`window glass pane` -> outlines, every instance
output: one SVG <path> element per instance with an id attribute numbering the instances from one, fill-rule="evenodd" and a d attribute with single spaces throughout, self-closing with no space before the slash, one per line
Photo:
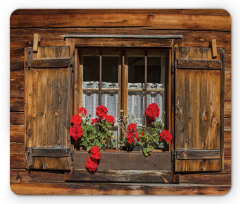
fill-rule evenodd
<path id="1" fill-rule="evenodd" d="M 144 83 L 144 57 L 128 57 L 128 83 Z"/>
<path id="2" fill-rule="evenodd" d="M 164 118 L 163 114 L 164 108 L 164 84 L 165 62 L 165 58 L 163 57 L 148 57 L 148 63 L 147 75 L 148 73 L 147 80 L 147 84 L 148 90 L 152 90 L 150 91 L 148 91 L 147 98 L 147 105 L 152 104 L 150 103 L 155 103 L 159 106 L 160 110 L 160 112 L 159 117 L 155 120 L 164 122 Z"/>
<path id="3" fill-rule="evenodd" d="M 83 95 L 82 106 L 86 108 L 89 116 L 89 114 L 91 115 L 90 119 L 96 118 L 97 117 L 96 114 L 96 109 L 98 105 L 99 99 L 99 91 L 85 90 L 84 92 L 83 90 Z"/>
<path id="4" fill-rule="evenodd" d="M 129 115 L 134 115 L 135 119 L 136 122 L 140 124 L 144 124 L 144 107 L 145 109 L 144 102 L 144 93 L 142 90 L 144 83 L 145 73 L 145 63 L 144 58 L 145 57 L 142 56 L 138 57 L 128 57 L 128 96 L 127 111 Z M 130 89 L 134 89 L 134 91 L 132 90 Z"/>
<path id="5" fill-rule="evenodd" d="M 99 81 L 99 56 L 83 56 L 83 81 Z"/>
<path id="6" fill-rule="evenodd" d="M 118 83 L 118 70 L 119 60 L 117 56 L 103 56 L 102 59 L 102 82 Z M 113 86 L 112 88 L 117 88 Z M 111 88 L 110 86 L 109 88 Z"/>
<path id="7" fill-rule="evenodd" d="M 83 95 L 82 106 L 86 108 L 88 112 L 91 116 L 91 119 L 96 117 L 96 107 L 98 106 L 99 100 L 99 91 L 97 90 L 99 87 L 99 56 L 83 56 L 83 88 L 88 89 L 83 91 Z"/>
<path id="8" fill-rule="evenodd" d="M 119 60 L 118 56 L 103 56 L 102 63 L 102 83 L 103 81 L 102 88 L 102 104 L 107 107 L 108 111 L 108 114 L 113 116 L 117 122 L 119 108 L 118 87 L 119 89 L 118 82 L 118 72 Z M 117 87 L 117 90 L 103 90 L 106 89 L 114 89 L 112 88 L 116 89 Z"/>

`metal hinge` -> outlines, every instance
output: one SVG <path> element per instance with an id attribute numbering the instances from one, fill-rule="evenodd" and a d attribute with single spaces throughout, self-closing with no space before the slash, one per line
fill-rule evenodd
<path id="1" fill-rule="evenodd" d="M 171 155 L 171 159 L 173 162 L 176 158 L 175 155 L 175 151 L 174 150 L 170 153 L 172 153 Z"/>
<path id="2" fill-rule="evenodd" d="M 30 169 L 30 165 L 31 167 L 33 163 L 32 150 L 32 148 L 27 148 L 26 152 L 27 156 L 26 154 L 27 158 L 27 162 L 26 160 L 27 164 L 26 168 L 29 169 Z"/>
<path id="3" fill-rule="evenodd" d="M 27 57 L 26 68 L 29 69 L 32 67 L 33 53 L 33 49 L 30 47 L 28 47 L 27 50 Z"/>
<path id="4" fill-rule="evenodd" d="M 75 67 L 74 66 L 74 61 L 71 61 L 70 63 L 70 67 L 72 67 L 72 71 L 74 74 L 75 69 L 74 71 Z"/>
<path id="5" fill-rule="evenodd" d="M 70 153 L 71 161 L 73 161 L 73 154 L 74 150 L 72 149 L 70 149 Z"/>
<path id="6" fill-rule="evenodd" d="M 174 73 L 175 68 L 174 67 L 174 62 L 172 62 L 171 65 L 171 73 Z"/>

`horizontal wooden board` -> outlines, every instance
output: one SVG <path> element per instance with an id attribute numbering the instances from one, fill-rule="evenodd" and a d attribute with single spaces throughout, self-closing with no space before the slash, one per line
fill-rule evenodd
<path id="1" fill-rule="evenodd" d="M 19 155 L 24 155 L 25 151 L 24 143 L 14 142 L 10 142 L 10 155 L 16 154 Z"/>
<path id="2" fill-rule="evenodd" d="M 175 159 L 180 160 L 189 160 L 206 159 L 220 159 L 220 150 L 182 150 L 178 150 L 176 151 L 175 152 Z"/>
<path id="3" fill-rule="evenodd" d="M 61 171 L 56 172 L 52 171 L 29 171 L 25 169 L 11 169 L 10 172 L 10 182 L 13 183 L 46 183 L 50 182 L 55 183 L 60 183 L 65 181 L 64 178 L 64 172 L 59 172 Z"/>
<path id="4" fill-rule="evenodd" d="M 85 170 L 75 170 L 75 169 L 70 173 L 66 173 L 66 178 L 65 176 L 66 181 L 79 182 L 84 182 L 88 181 L 95 182 L 119 182 L 123 183 L 124 182 L 139 183 L 143 182 L 144 183 L 170 183 L 171 181 L 171 171 L 150 171 L 143 170 L 145 171 L 139 170 L 97 170 L 94 174 L 90 173 Z"/>
<path id="5" fill-rule="evenodd" d="M 73 40 L 75 41 L 76 46 L 85 47 L 152 47 L 156 48 L 163 47 L 163 48 L 168 47 L 172 47 L 173 43 L 174 42 L 170 39 L 130 39 L 106 38 L 77 38 Z"/>
<path id="6" fill-rule="evenodd" d="M 220 70 L 221 68 L 221 61 L 207 60 L 177 60 L 177 68 L 180 69 L 204 69 L 209 70 L 213 69 Z"/>
<path id="7" fill-rule="evenodd" d="M 220 159 L 206 159 L 202 160 L 201 159 L 197 160 L 175 160 L 175 172 L 202 172 L 213 171 L 211 172 L 217 171 L 215 172 L 221 171 L 220 164 L 221 164 Z"/>
<path id="8" fill-rule="evenodd" d="M 209 42 L 213 39 L 217 39 L 217 46 L 225 49 L 226 54 L 225 59 L 226 61 L 225 66 L 225 70 L 230 71 L 231 69 L 231 43 L 229 43 L 231 40 L 231 33 L 225 32 L 194 31 L 170 30 L 165 31 L 163 30 L 148 30 L 145 28 L 60 28 L 56 29 L 52 28 L 41 29 L 34 28 L 30 29 L 11 29 L 10 36 L 10 54 L 11 60 L 10 62 L 11 70 L 16 70 L 23 69 L 24 51 L 24 47 L 31 46 L 33 42 L 33 34 L 38 32 L 43 40 L 41 42 L 41 46 L 62 46 L 66 44 L 63 36 L 66 34 L 70 34 L 74 35 L 79 34 L 130 34 L 153 35 L 183 35 L 183 39 L 181 41 L 177 42 L 178 46 L 187 47 L 209 47 Z"/>
<path id="9" fill-rule="evenodd" d="M 180 183 L 196 184 L 200 184 L 217 185 L 231 185 L 231 174 L 184 174 L 180 175 Z"/>
<path id="10" fill-rule="evenodd" d="M 101 157 L 100 163 L 98 167 L 98 170 L 170 170 L 171 168 L 171 152 L 154 152 L 148 157 L 144 157 L 144 156 L 142 152 L 109 152 L 103 151 Z M 85 164 L 85 163 L 90 155 L 89 153 L 85 152 L 75 151 L 74 154 L 73 165 L 74 163 L 74 169 L 86 169 Z"/>
<path id="11" fill-rule="evenodd" d="M 29 14 L 33 15 L 44 14 L 53 14 L 51 15 L 60 14 L 79 14 L 100 13 L 124 13 L 143 14 L 176 14 L 180 15 L 183 14 L 199 15 L 228 16 L 230 15 L 228 11 L 223 9 L 96 9 L 45 9 L 17 9 L 11 14 L 14 15 L 24 15 Z"/>
<path id="12" fill-rule="evenodd" d="M 10 97 L 24 97 L 24 71 L 22 70 L 20 71 L 14 71 L 10 72 Z"/>
<path id="13" fill-rule="evenodd" d="M 21 169 L 25 168 L 24 161 L 24 155 L 14 154 L 10 154 L 10 169 Z"/>
<path id="14" fill-rule="evenodd" d="M 23 125 L 21 126 L 10 126 L 10 142 L 18 142 L 23 143 L 24 141 L 24 127 Z"/>
<path id="15" fill-rule="evenodd" d="M 24 97 L 10 97 L 10 112 L 23 112 L 24 110 Z"/>
<path id="16" fill-rule="evenodd" d="M 231 72 L 227 71 L 229 72 L 225 72 L 224 92 L 224 100 L 229 102 L 230 100 L 231 102 Z"/>
<path id="17" fill-rule="evenodd" d="M 10 125 L 24 125 L 24 112 L 10 112 Z"/>
<path id="18" fill-rule="evenodd" d="M 182 184 L 178 185 L 166 184 L 134 184 L 126 183 L 128 184 L 100 183 L 53 183 L 40 183 L 20 184 L 16 184 L 12 183 L 10 186 L 12 191 L 17 194 L 26 195 L 88 195 L 224 195 L 230 190 L 231 186 L 229 185 L 188 185 Z"/>
<path id="19" fill-rule="evenodd" d="M 123 13 L 125 14 L 117 13 L 110 13 L 98 14 L 96 10 L 96 13 L 82 14 L 57 14 L 53 15 L 49 14 L 41 14 L 33 15 L 29 14 L 23 15 L 11 15 L 10 24 L 10 28 L 37 27 L 134 27 L 149 27 L 153 29 L 176 29 L 183 30 L 187 29 L 196 30 L 206 30 L 231 31 L 231 16 L 215 16 L 193 15 L 160 14 L 139 14 Z"/>

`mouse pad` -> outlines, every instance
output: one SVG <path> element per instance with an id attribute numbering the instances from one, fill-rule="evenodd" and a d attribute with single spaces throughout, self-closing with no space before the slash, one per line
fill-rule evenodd
<path id="1" fill-rule="evenodd" d="M 18 9 L 11 14 L 10 27 L 10 187 L 15 194 L 28 195 L 172 195 L 224 195 L 231 189 L 231 16 L 226 10 L 216 9 L 172 9 L 168 10 L 154 9 L 71 9 Z"/>

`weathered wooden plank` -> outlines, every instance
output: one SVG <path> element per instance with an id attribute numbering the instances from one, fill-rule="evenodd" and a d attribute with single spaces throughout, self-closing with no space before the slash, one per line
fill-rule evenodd
<path id="1" fill-rule="evenodd" d="M 119 13 L 112 13 L 98 14 L 97 12 L 95 13 L 88 14 L 86 19 L 86 14 L 57 14 L 53 15 L 49 14 L 43 14 L 33 15 L 29 14 L 23 15 L 11 15 L 10 24 L 10 28 L 33 27 L 133 27 L 131 26 L 140 27 L 145 26 L 154 29 L 175 29 L 206 30 L 231 31 L 231 16 L 215 16 L 193 15 L 185 15 L 163 14 L 135 14 L 127 13 L 123 14 Z"/>
<path id="2" fill-rule="evenodd" d="M 11 189 L 14 193 L 24 195 L 71 195 L 224 195 L 230 190 L 231 186 L 229 185 L 185 185 L 155 184 L 156 185 L 148 184 L 125 184 L 91 183 L 54 183 L 32 183 L 30 184 L 10 184 Z"/>
<path id="3" fill-rule="evenodd" d="M 182 160 L 186 160 L 209 159 L 220 159 L 220 150 L 179 150 L 175 151 L 175 159 Z"/>
<path id="4" fill-rule="evenodd" d="M 49 59 L 33 60 L 32 63 L 32 68 L 68 68 L 70 64 L 70 59 L 68 58 L 64 59 Z"/>
<path id="5" fill-rule="evenodd" d="M 100 163 L 98 167 L 98 170 L 170 170 L 171 166 L 171 152 L 154 152 L 148 157 L 144 157 L 143 153 L 141 152 L 131 152 L 131 153 L 120 151 L 112 152 L 102 151 L 102 153 Z M 85 163 L 90 155 L 86 152 L 75 151 L 74 154 L 74 169 L 85 169 Z"/>
<path id="6" fill-rule="evenodd" d="M 10 172 L 10 183 L 49 183 L 49 182 L 54 183 L 64 183 L 64 172 L 44 171 L 30 171 L 23 169 L 11 169 Z"/>
<path id="7" fill-rule="evenodd" d="M 195 184 L 200 184 L 217 185 L 231 185 L 231 174 L 181 174 L 180 177 L 180 183 Z"/>
<path id="8" fill-rule="evenodd" d="M 224 117 L 231 117 L 231 101 L 229 102 L 224 102 Z"/>
<path id="9" fill-rule="evenodd" d="M 10 154 L 10 169 L 21 169 L 25 168 L 24 161 L 24 155 L 14 154 Z"/>
<path id="10" fill-rule="evenodd" d="M 10 112 L 10 125 L 24 125 L 24 112 Z"/>
<path id="11" fill-rule="evenodd" d="M 33 52 L 37 52 L 38 50 L 38 48 L 40 40 L 40 35 L 36 33 L 34 33 L 33 42 Z"/>
<path id="12" fill-rule="evenodd" d="M 231 118 L 224 118 L 224 130 L 227 131 L 231 130 Z"/>
<path id="13" fill-rule="evenodd" d="M 230 15 L 228 11 L 223 9 L 96 9 L 46 9 L 17 9 L 11 14 L 14 15 L 24 15 L 29 14 L 33 15 L 44 14 L 79 14 L 100 13 L 122 13 L 143 14 L 175 14 L 182 15 L 180 14 L 197 15 L 203 15 L 224 16 L 228 16 Z"/>
<path id="14" fill-rule="evenodd" d="M 220 159 L 203 159 L 205 160 L 200 159 L 198 160 L 175 160 L 175 172 L 198 172 L 217 171 L 215 172 L 221 171 L 220 164 Z"/>
<path id="15" fill-rule="evenodd" d="M 23 70 L 19 71 L 11 71 L 10 74 L 10 97 L 24 97 L 24 74 Z"/>
<path id="16" fill-rule="evenodd" d="M 25 152 L 24 143 L 14 142 L 10 142 L 10 155 L 16 154 L 19 155 L 24 155 Z"/>
<path id="17" fill-rule="evenodd" d="M 32 152 L 32 156 L 35 157 L 61 157 L 70 156 L 70 148 L 45 148 L 37 147 L 35 148 L 30 148 Z"/>
<path id="18" fill-rule="evenodd" d="M 225 72 L 225 80 L 224 87 L 225 85 L 224 90 L 224 100 L 229 102 L 230 100 L 231 102 L 231 72 L 227 71 L 229 72 Z"/>
<path id="19" fill-rule="evenodd" d="M 219 47 L 223 47 L 226 52 L 225 60 L 226 59 L 225 67 L 227 71 L 231 71 L 231 62 L 230 64 L 231 56 L 227 53 L 231 53 L 231 43 L 229 43 L 231 40 L 231 33 L 225 32 L 192 31 L 188 31 L 170 30 L 166 31 L 162 30 L 148 30 L 144 28 L 57 28 L 59 29 L 52 28 L 48 28 L 44 29 L 40 28 L 33 28 L 31 29 L 11 29 L 10 38 L 10 55 L 11 59 L 10 64 L 11 70 L 18 70 L 23 69 L 23 59 L 24 47 L 31 46 L 32 44 L 32 37 L 35 32 L 38 32 L 41 36 L 45 40 L 41 42 L 41 46 L 61 46 L 65 45 L 65 41 L 63 41 L 63 37 L 66 33 L 69 34 L 107 34 L 128 34 L 163 35 L 170 34 L 174 35 L 179 34 L 183 35 L 183 39 L 178 43 L 179 46 L 186 47 L 209 47 L 209 43 L 213 37 L 216 39 Z"/>
<path id="20" fill-rule="evenodd" d="M 221 68 L 221 61 L 207 60 L 177 60 L 177 68 L 180 69 L 198 69 L 205 70 L 203 69 L 210 70 L 220 70 Z"/>
<path id="21" fill-rule="evenodd" d="M 140 182 L 147 183 L 170 183 L 171 181 L 171 171 L 154 171 L 126 170 L 99 170 L 93 174 L 89 173 L 86 169 L 82 170 L 75 170 L 75 169 L 70 173 L 66 173 L 65 181 L 74 181 L 74 182 L 78 181 L 82 181 L 87 182 L 85 181 L 98 182 L 121 182 L 142 183 Z"/>
<path id="22" fill-rule="evenodd" d="M 74 40 L 76 45 L 83 47 L 158 47 L 156 48 L 163 47 L 172 47 L 173 43 L 174 42 L 170 39 L 125 39 L 105 38 L 77 38 L 75 39 Z"/>
<path id="23" fill-rule="evenodd" d="M 10 142 L 18 142 L 23 143 L 24 141 L 24 127 L 23 125 L 21 126 L 10 126 Z"/>
<path id="24" fill-rule="evenodd" d="M 24 97 L 10 97 L 10 112 L 23 112 L 24 110 Z"/>

